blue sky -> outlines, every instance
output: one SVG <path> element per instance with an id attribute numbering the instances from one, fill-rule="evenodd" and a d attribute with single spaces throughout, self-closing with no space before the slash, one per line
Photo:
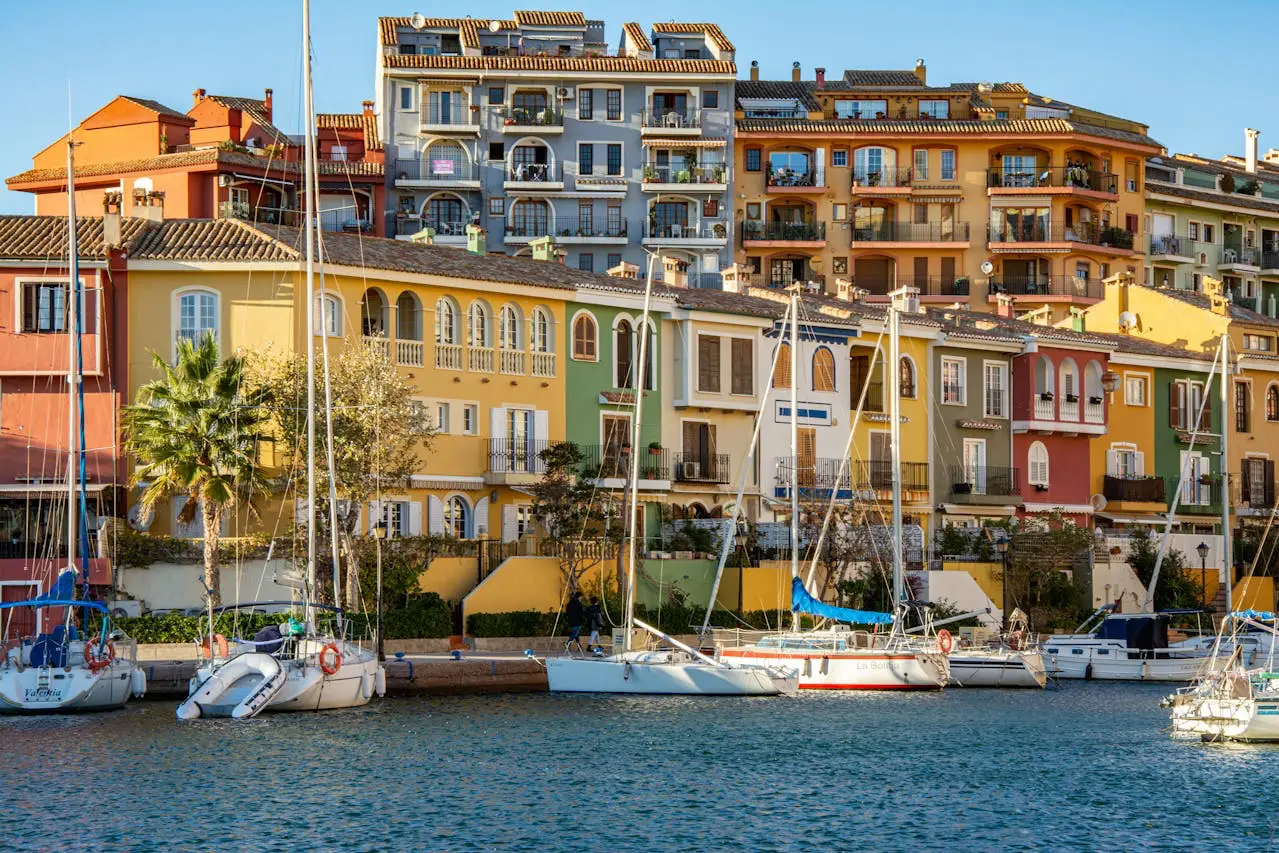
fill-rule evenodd
<path id="1" fill-rule="evenodd" d="M 835 76 L 844 68 L 911 68 L 918 56 L 926 59 L 930 82 L 1017 80 L 1042 94 L 1150 123 L 1152 135 L 1173 151 L 1215 156 L 1241 152 L 1244 126 L 1261 129 L 1261 150 L 1279 146 L 1279 123 L 1266 127 L 1279 102 L 1263 34 L 1275 6 L 1262 0 L 1224 0 L 1209 6 L 1180 0 L 1111 2 L 1029 3 L 1018 7 L 937 0 L 897 2 L 702 0 L 690 11 L 689 3 L 651 0 L 642 4 L 493 2 L 430 4 L 423 0 L 312 0 L 317 112 L 357 111 L 363 99 L 372 97 L 377 15 L 509 16 L 514 8 L 574 8 L 607 21 L 609 44 L 616 45 L 621 24 L 643 9 L 642 24 L 671 19 L 716 21 L 736 44 L 740 75 L 758 58 L 763 78 L 788 78 L 792 61 L 801 61 L 806 79 L 819 64 Z M 265 86 L 275 90 L 276 123 L 291 133 L 300 129 L 300 0 L 221 0 L 214 4 L 165 0 L 62 0 L 42 3 L 0 0 L 0 113 L 8 120 L 0 141 L 0 175 L 9 176 L 30 167 L 30 157 L 68 129 L 67 89 L 76 122 L 120 93 L 153 98 L 183 112 L 191 106 L 191 91 L 260 97 Z M 30 195 L 0 191 L 0 214 L 32 211 Z M 1249 20 L 1257 26 L 1258 39 L 1251 39 Z"/>

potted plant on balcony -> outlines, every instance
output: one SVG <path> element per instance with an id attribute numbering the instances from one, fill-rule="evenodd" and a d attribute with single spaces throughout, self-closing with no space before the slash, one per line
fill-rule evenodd
<path id="1" fill-rule="evenodd" d="M 713 225 L 713 233 L 716 239 L 724 239 L 726 236 L 726 226 L 723 222 L 718 222 Z"/>
<path id="2" fill-rule="evenodd" d="M 1054 394 L 1050 391 L 1045 391 L 1040 394 L 1040 399 L 1046 401 L 1052 401 L 1054 398 Z"/>
<path id="3" fill-rule="evenodd" d="M 724 164 L 715 164 L 712 169 L 713 183 L 719 184 L 724 182 L 726 171 Z"/>
<path id="4" fill-rule="evenodd" d="M 1037 492 L 1044 492 L 1048 490 L 1048 485 L 1043 483 L 1037 483 L 1033 485 Z"/>
<path id="5" fill-rule="evenodd" d="M 955 279 L 953 285 L 955 295 L 969 295 L 970 279 L 966 276 L 962 276 Z"/>
<path id="6" fill-rule="evenodd" d="M 655 456 L 660 455 L 663 449 L 660 441 L 652 441 L 648 446 L 649 454 Z"/>
<path id="7" fill-rule="evenodd" d="M 658 174 L 656 168 L 650 165 L 645 165 L 643 168 L 643 183 L 653 183 L 658 181 Z"/>
<path id="8" fill-rule="evenodd" d="M 685 168 L 677 172 L 676 179 L 677 183 L 684 184 L 691 182 L 691 172 Z"/>
<path id="9" fill-rule="evenodd" d="M 952 484 L 952 494 L 972 494 L 972 484 L 968 482 L 957 482 Z"/>
<path id="10" fill-rule="evenodd" d="M 1077 403 L 1079 399 L 1078 395 L 1072 394 L 1065 394 L 1065 401 L 1068 403 Z"/>
<path id="11" fill-rule="evenodd" d="M 1098 405 L 1102 404 L 1103 400 L 1102 396 L 1089 396 L 1089 403 L 1094 405 Z"/>

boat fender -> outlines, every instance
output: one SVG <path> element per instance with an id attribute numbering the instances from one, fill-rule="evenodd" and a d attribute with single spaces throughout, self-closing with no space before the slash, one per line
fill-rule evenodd
<path id="1" fill-rule="evenodd" d="M 1024 637 L 1024 632 L 1020 630 L 1012 632 L 1009 637 L 1009 646 L 1011 650 L 1018 651 L 1021 649 Z"/>
<path id="2" fill-rule="evenodd" d="M 371 698 L 373 694 L 373 676 L 366 672 L 361 675 L 361 694 L 366 701 Z"/>
<path id="3" fill-rule="evenodd" d="M 386 690 L 386 671 L 384 667 L 379 666 L 375 677 L 374 688 L 376 695 L 380 697 L 385 696 Z"/>
<path id="4" fill-rule="evenodd" d="M 337 645 L 333 643 L 327 643 L 320 652 L 318 658 L 319 665 L 324 674 L 332 676 L 337 673 L 342 665 L 342 655 Z"/>
<path id="5" fill-rule="evenodd" d="M 130 690 L 133 696 L 139 698 L 145 695 L 147 682 L 146 672 L 141 668 L 134 668 L 130 676 Z"/>
<path id="6" fill-rule="evenodd" d="M 953 646 L 953 640 L 952 636 L 948 630 L 943 628 L 937 632 L 938 648 L 942 654 L 949 654 Z"/>
<path id="7" fill-rule="evenodd" d="M 825 675 L 829 674 L 829 657 L 823 655 L 821 669 L 821 674 Z"/>
<path id="8" fill-rule="evenodd" d="M 810 677 L 812 673 L 811 670 L 811 658 L 805 657 L 803 667 L 803 675 L 806 677 Z"/>
<path id="9" fill-rule="evenodd" d="M 626 660 L 623 674 L 624 680 L 629 680 L 631 673 L 631 662 Z"/>
<path id="10" fill-rule="evenodd" d="M 1084 680 L 1091 680 L 1093 668 L 1092 663 L 1088 663 L 1085 668 L 1084 673 Z"/>
<path id="11" fill-rule="evenodd" d="M 201 657 L 211 657 L 211 650 L 215 648 L 219 657 L 227 658 L 229 649 L 227 638 L 221 634 L 214 634 L 211 639 L 205 636 L 201 646 Z"/>
<path id="12" fill-rule="evenodd" d="M 108 641 L 102 649 L 98 650 L 99 643 L 94 640 L 86 640 L 83 646 L 83 651 L 85 662 L 91 672 L 96 673 L 110 666 L 115 657 L 114 643 Z"/>

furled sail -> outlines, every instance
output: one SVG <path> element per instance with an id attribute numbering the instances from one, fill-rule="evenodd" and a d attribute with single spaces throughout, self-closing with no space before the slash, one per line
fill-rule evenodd
<path id="1" fill-rule="evenodd" d="M 800 577 L 792 578 L 792 611 L 799 613 L 803 613 L 852 624 L 891 624 L 893 620 L 892 614 L 843 608 L 823 603 L 812 596 L 804 587 Z"/>

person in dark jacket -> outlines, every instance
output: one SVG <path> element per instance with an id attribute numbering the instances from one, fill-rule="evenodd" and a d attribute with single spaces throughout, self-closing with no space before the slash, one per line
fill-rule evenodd
<path id="1" fill-rule="evenodd" d="M 590 633 L 588 641 L 588 650 L 597 655 L 602 654 L 602 647 L 600 643 L 600 633 L 606 624 L 598 597 L 592 596 L 586 611 L 585 624 Z"/>
<path id="2" fill-rule="evenodd" d="M 565 610 L 566 623 L 569 629 L 569 636 L 565 646 L 566 653 L 571 645 L 575 644 L 580 652 L 585 652 L 580 641 L 580 634 L 583 627 L 585 612 L 581 599 L 581 592 L 573 591 Z"/>

